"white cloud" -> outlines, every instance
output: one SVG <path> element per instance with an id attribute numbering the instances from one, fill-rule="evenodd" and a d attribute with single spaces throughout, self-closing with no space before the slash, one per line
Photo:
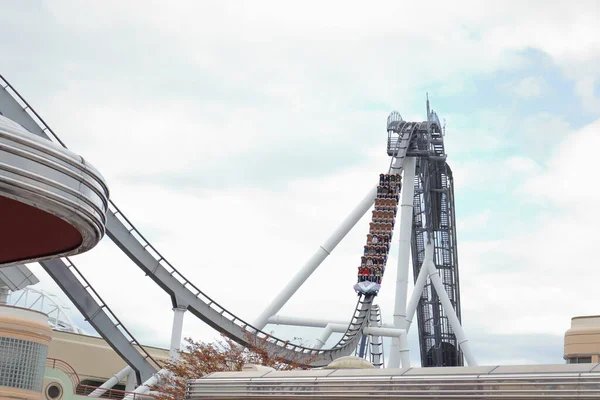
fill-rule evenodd
<path id="1" fill-rule="evenodd" d="M 551 156 L 557 150 L 557 144 L 562 142 L 572 131 L 572 127 L 565 119 L 565 115 L 553 114 L 546 112 L 531 115 L 522 120 L 518 121 L 514 139 L 519 145 L 526 146 L 528 152 L 541 158 L 546 159 Z"/>
<path id="2" fill-rule="evenodd" d="M 544 92 L 546 83 L 542 78 L 530 76 L 523 78 L 516 83 L 507 88 L 513 93 L 519 97 L 526 98 L 535 98 L 541 96 Z"/>
<path id="3" fill-rule="evenodd" d="M 522 204 L 532 201 L 551 210 L 542 213 L 533 219 L 527 216 L 527 221 L 514 221 L 515 229 L 510 236 L 491 242 L 460 242 L 462 292 L 465 308 L 463 313 L 468 316 L 468 324 L 474 329 L 507 334 L 524 333 L 550 333 L 560 335 L 568 328 L 571 316 L 598 313 L 595 305 L 600 300 L 596 286 L 599 277 L 589 250 L 596 246 L 595 228 L 600 222 L 594 210 L 600 195 L 593 184 L 594 178 L 593 157 L 588 157 L 589 149 L 595 147 L 600 127 L 600 120 L 566 136 L 560 146 L 560 150 L 548 163 L 548 169 L 539 171 L 525 179 L 520 190 Z M 491 312 L 495 318 L 486 318 Z M 519 202 L 512 205 L 519 208 Z"/>
<path id="4" fill-rule="evenodd" d="M 482 212 L 460 219 L 460 228 L 461 232 L 466 232 L 480 229 L 486 226 L 490 219 L 491 211 L 487 209 Z"/>
<path id="5" fill-rule="evenodd" d="M 600 119 L 576 132 L 564 135 L 561 140 L 556 143 L 556 155 L 547 164 L 546 172 L 533 177 L 523 183 L 520 190 L 539 202 L 549 202 L 567 210 L 572 210 L 582 205 L 587 206 L 581 211 L 586 211 L 599 200 L 600 193 L 594 183 L 595 179 L 593 175 L 596 169 L 595 156 L 593 150 L 600 145 Z"/>
<path id="6" fill-rule="evenodd" d="M 539 1 L 529 2 L 525 5 L 521 4 L 518 12 L 512 12 L 511 17 L 505 19 L 484 32 L 485 41 L 491 46 L 526 50 L 533 49 L 541 51 L 549 55 L 575 83 L 584 108 L 591 112 L 596 113 L 600 112 L 597 96 L 589 91 L 590 83 L 598 80 L 599 74 L 597 66 L 600 61 L 600 36 L 598 35 L 597 16 L 600 11 L 598 2 L 591 0 L 574 3 L 558 1 L 550 4 Z M 503 8 L 502 12 L 510 12 L 512 4 L 503 1 L 502 5 L 495 5 L 494 8 L 498 7 Z"/>
<path id="7" fill-rule="evenodd" d="M 473 190 L 477 188 L 485 187 L 486 191 L 495 192 L 502 191 L 500 192 L 512 191 L 521 178 L 534 174 L 541 168 L 532 159 L 521 156 L 509 156 L 505 158 L 493 159 L 478 158 L 456 162 L 452 166 L 455 179 L 455 186 L 457 190 L 464 190 L 468 189 Z"/>
<path id="8" fill-rule="evenodd" d="M 585 76 L 577 78 L 576 85 L 576 93 L 581 97 L 583 109 L 591 113 L 597 114 L 600 113 L 600 98 L 598 95 L 598 88 L 600 84 L 600 78 L 598 75 L 590 74 Z M 600 59 L 595 61 L 596 62 L 600 61 Z"/>

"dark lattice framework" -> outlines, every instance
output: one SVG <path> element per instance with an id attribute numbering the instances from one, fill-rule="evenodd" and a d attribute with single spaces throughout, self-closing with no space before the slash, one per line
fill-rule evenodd
<path id="1" fill-rule="evenodd" d="M 460 322 L 461 318 L 459 283 L 452 172 L 446 161 L 443 136 L 443 128 L 436 113 L 429 110 L 429 101 L 427 101 L 427 120 L 419 123 L 403 121 L 399 113 L 393 112 L 388 118 L 388 155 L 395 156 L 400 148 L 400 138 L 410 137 L 406 157 L 416 157 L 416 171 L 414 183 L 413 216 L 411 245 L 413 262 L 414 280 L 418 277 L 425 255 L 425 242 L 429 236 L 434 242 L 434 263 L 440 274 L 441 280 Z M 417 312 L 422 367 L 447 366 L 462 366 L 464 361 L 455 336 L 437 294 L 428 278 L 418 305 Z M 405 188 L 411 182 L 404 182 Z"/>
<path id="2" fill-rule="evenodd" d="M 434 262 L 440 273 L 441 279 L 459 319 L 461 321 L 459 280 L 457 256 L 453 185 L 452 172 L 446 162 L 432 162 L 422 158 L 417 161 L 417 173 L 415 177 L 415 193 L 413 203 L 413 216 L 412 247 L 414 277 L 418 276 L 423 260 L 428 218 L 433 228 L 434 254 Z M 420 299 L 417 311 L 422 367 L 449 366 L 463 366 L 463 357 L 453 331 L 439 299 L 428 278 Z"/>

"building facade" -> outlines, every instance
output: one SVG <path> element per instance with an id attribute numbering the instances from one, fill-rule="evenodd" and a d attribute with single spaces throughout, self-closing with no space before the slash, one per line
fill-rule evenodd
<path id="1" fill-rule="evenodd" d="M 580 316 L 571 318 L 571 328 L 565 332 L 564 347 L 564 358 L 567 363 L 596 363 L 600 362 L 600 316 Z"/>
<path id="2" fill-rule="evenodd" d="M 48 346 L 51 340 L 51 330 L 48 324 L 48 319 L 45 314 L 27 309 L 2 305 L 0 309 L 0 400 L 9 399 L 17 399 L 26 400 L 41 399 Z"/>

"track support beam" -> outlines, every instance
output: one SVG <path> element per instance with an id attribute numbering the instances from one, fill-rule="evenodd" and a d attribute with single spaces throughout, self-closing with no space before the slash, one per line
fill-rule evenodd
<path id="1" fill-rule="evenodd" d="M 174 362 L 179 360 L 180 354 L 180 350 L 182 337 L 183 321 L 184 315 L 187 309 L 187 306 L 179 306 L 172 309 L 174 313 L 169 354 L 170 360 Z"/>
<path id="2" fill-rule="evenodd" d="M 400 229 L 398 235 L 399 239 L 398 244 L 398 256 L 396 286 L 394 311 L 393 320 L 394 327 L 398 329 L 406 329 L 406 306 L 408 286 L 408 277 L 410 258 L 411 239 L 413 212 L 414 182 L 416 166 L 416 159 L 413 157 L 409 157 L 404 160 L 404 173 L 401 194 L 400 219 Z M 397 368 L 400 366 L 400 342 L 398 337 L 392 339 L 392 347 L 388 367 Z"/>
<path id="3" fill-rule="evenodd" d="M 268 322 L 269 318 L 275 315 L 311 275 L 317 268 L 331 253 L 335 248 L 347 234 L 373 205 L 377 194 L 377 184 L 367 194 L 363 199 L 325 242 L 301 268 L 297 273 L 277 296 L 273 300 L 255 321 L 253 326 L 262 330 Z"/>
<path id="4" fill-rule="evenodd" d="M 469 366 L 478 366 L 465 333 L 462 327 L 441 280 L 438 270 L 433 261 L 433 242 L 430 241 L 425 244 L 425 255 L 423 263 L 415 284 L 415 287 L 407 310 L 405 324 L 407 333 L 409 331 L 423 290 L 429 277 L 436 293 L 439 298 L 446 313 L 451 326 L 456 336 L 459 345 Z M 395 348 L 392 347 L 392 353 Z"/>

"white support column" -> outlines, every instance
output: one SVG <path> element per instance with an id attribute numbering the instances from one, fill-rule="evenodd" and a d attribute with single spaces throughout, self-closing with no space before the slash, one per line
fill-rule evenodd
<path id="1" fill-rule="evenodd" d="M 410 359 L 407 336 L 407 332 L 403 329 L 391 328 L 368 327 L 363 329 L 363 335 L 369 335 L 391 337 L 398 340 L 399 344 L 398 352 L 401 360 L 401 364 L 403 368 L 410 368 Z M 389 364 L 388 367 L 393 368 Z"/>
<path id="2" fill-rule="evenodd" d="M 141 385 L 137 387 L 134 391 L 128 394 L 124 398 L 124 400 L 128 400 L 139 399 L 140 395 L 147 394 L 150 390 L 150 388 L 160 382 L 163 377 L 168 377 L 172 375 L 170 371 L 166 369 L 162 369 L 153 375 L 145 382 Z"/>
<path id="3" fill-rule="evenodd" d="M 169 355 L 170 360 L 174 362 L 178 360 L 180 355 L 180 349 L 182 337 L 183 319 L 187 307 L 178 306 L 180 307 L 173 308 L 174 313 L 172 329 L 170 346 Z"/>
<path id="4" fill-rule="evenodd" d="M 398 233 L 398 254 L 394 318 L 394 326 L 402 330 L 405 321 L 410 258 L 413 212 L 414 183 L 416 164 L 416 158 L 410 157 L 405 160 L 400 209 L 400 229 Z"/>
<path id="5" fill-rule="evenodd" d="M 127 377 L 125 389 L 126 392 L 131 392 L 135 389 L 137 385 L 137 381 L 135 373 L 133 371 L 127 375 Z"/>
<path id="6" fill-rule="evenodd" d="M 258 329 L 263 329 L 266 325 L 269 318 L 277 313 L 317 268 L 331 253 L 340 242 L 370 208 L 373 204 L 377 194 L 377 185 L 375 185 L 364 198 L 333 233 L 315 253 L 301 268 L 293 278 L 288 283 L 284 288 L 273 300 L 255 321 L 253 326 Z"/>
<path id="7" fill-rule="evenodd" d="M 430 262 L 433 263 L 433 245 L 425 243 L 425 251 L 424 260 L 415 284 L 407 310 L 405 320 L 405 328 L 407 332 L 409 331 L 420 299 L 428 278 L 430 274 L 429 269 L 427 266 Z"/>
<path id="8" fill-rule="evenodd" d="M 422 292 L 429 277 L 440 300 L 445 311 L 451 326 L 456 336 L 459 345 L 469 366 L 476 366 L 477 364 L 472 352 L 470 345 L 446 291 L 443 286 L 440 275 L 433 261 L 433 243 L 429 242 L 425 244 L 425 257 L 420 271 L 407 309 L 406 322 L 406 331 L 409 331 Z"/>
<path id="9" fill-rule="evenodd" d="M 477 363 L 473 355 L 470 345 L 450 300 L 441 280 L 439 272 L 432 261 L 428 265 L 431 281 L 441 302 L 451 326 L 456 336 L 458 344 L 462 351 L 469 366 L 477 366 Z"/>
<path id="10" fill-rule="evenodd" d="M 402 368 L 410 368 L 410 357 L 408 344 L 407 333 L 405 330 L 402 335 L 399 338 L 399 350 Z"/>
<path id="11" fill-rule="evenodd" d="M 416 164 L 416 158 L 409 157 L 404 160 L 404 173 L 402 183 L 400 211 L 400 228 L 398 234 L 398 256 L 396 286 L 394 312 L 393 319 L 394 327 L 400 329 L 406 329 L 405 323 L 406 319 L 406 305 L 408 286 L 408 276 L 410 261 L 410 251 L 412 228 L 414 187 L 414 183 Z M 392 368 L 398 368 L 400 365 L 400 345 L 399 338 L 393 338 L 391 351 L 388 366 Z"/>

